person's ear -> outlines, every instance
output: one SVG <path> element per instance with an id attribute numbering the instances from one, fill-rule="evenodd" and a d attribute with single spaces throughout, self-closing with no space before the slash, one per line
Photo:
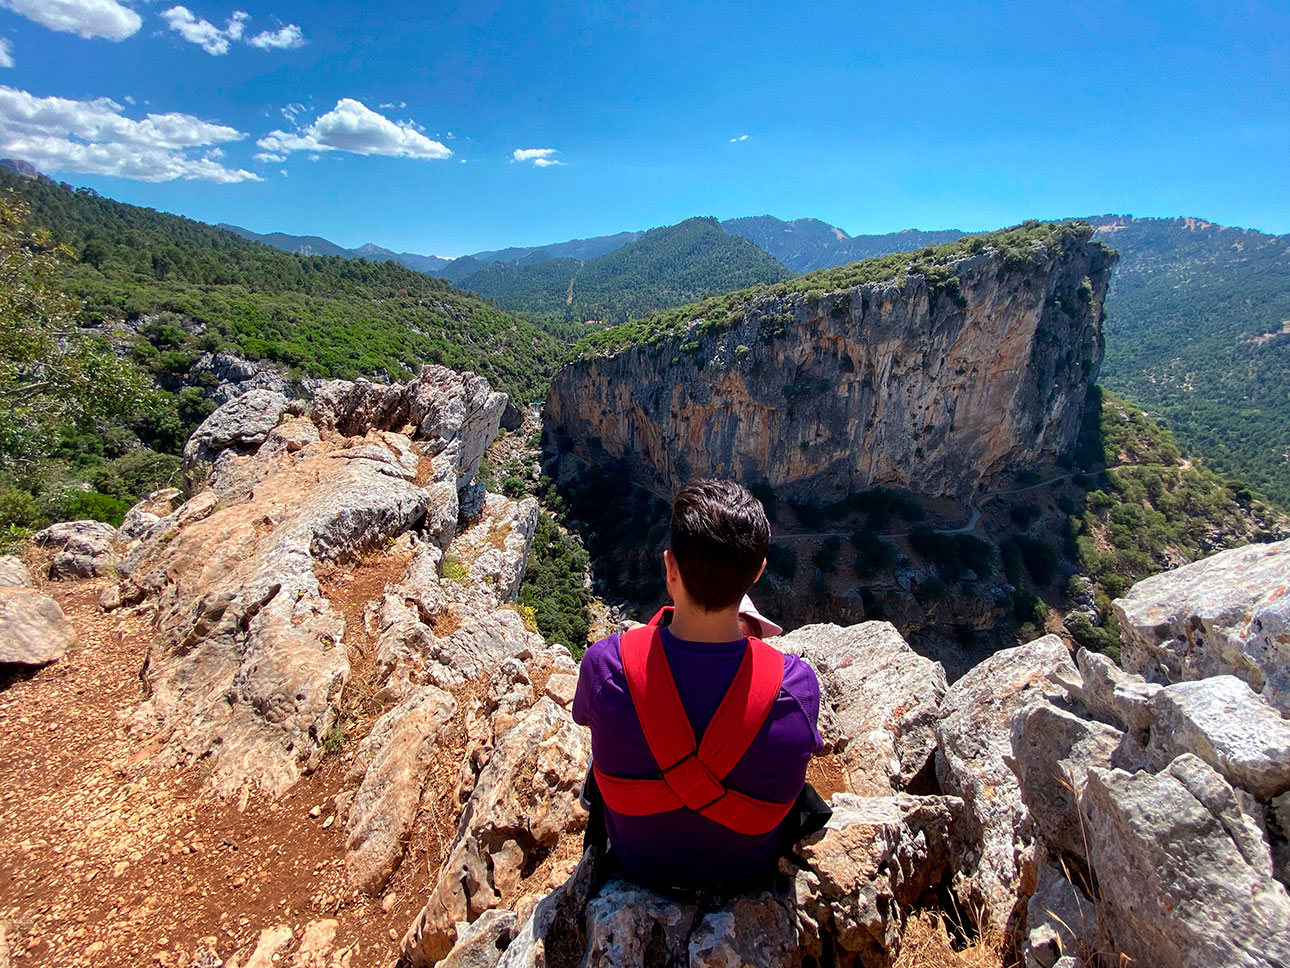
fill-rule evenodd
<path id="1" fill-rule="evenodd" d="M 665 575 L 668 581 L 675 581 L 679 579 L 679 568 L 674 553 L 669 549 L 665 549 L 663 553 L 663 557 L 665 568 Z"/>
<path id="2" fill-rule="evenodd" d="M 754 585 L 758 581 L 764 572 L 767 564 L 767 559 L 763 558 L 761 565 L 757 574 L 753 581 Z"/>

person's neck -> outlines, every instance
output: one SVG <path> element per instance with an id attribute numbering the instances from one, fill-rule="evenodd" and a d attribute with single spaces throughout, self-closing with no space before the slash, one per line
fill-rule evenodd
<path id="1" fill-rule="evenodd" d="M 737 605 L 725 610 L 714 612 L 705 611 L 693 605 L 677 603 L 674 608 L 672 619 L 667 628 L 676 638 L 690 642 L 722 643 L 735 641 L 744 637 L 739 625 Z"/>

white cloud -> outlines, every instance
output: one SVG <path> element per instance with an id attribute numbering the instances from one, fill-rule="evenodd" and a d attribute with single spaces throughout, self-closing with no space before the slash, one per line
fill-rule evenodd
<path id="1" fill-rule="evenodd" d="M 745 141 L 749 139 L 749 135 L 743 133 L 743 135 L 736 137 L 730 139 L 730 143 L 733 143 Z"/>
<path id="2" fill-rule="evenodd" d="M 397 123 L 371 110 L 357 100 L 345 98 L 338 101 L 335 108 L 315 120 L 312 124 L 289 132 L 281 130 L 271 131 L 257 142 L 257 146 L 265 152 L 282 155 L 295 151 L 322 152 L 336 150 L 368 155 L 438 159 L 450 157 L 453 153 L 441 143 L 430 139 L 415 129 L 411 123 Z"/>
<path id="3" fill-rule="evenodd" d="M 407 105 L 406 101 L 401 101 L 399 102 L 385 102 L 378 105 L 382 109 L 405 109 Z"/>
<path id="4" fill-rule="evenodd" d="M 275 31 L 263 31 L 247 40 L 249 44 L 260 49 L 295 49 L 301 47 L 305 42 L 301 28 L 293 24 L 288 24 Z"/>
<path id="5" fill-rule="evenodd" d="M 251 172 L 220 165 L 217 145 L 242 139 L 246 135 L 233 128 L 181 113 L 149 114 L 140 121 L 122 116 L 123 106 L 107 98 L 83 101 L 52 97 L 38 97 L 21 90 L 0 85 L 0 154 L 29 161 L 39 168 L 108 175 L 153 182 L 181 179 L 230 183 L 261 179 Z M 190 157 L 190 150 L 206 148 L 202 158 Z"/>
<path id="6" fill-rule="evenodd" d="M 231 42 L 239 40 L 243 35 L 249 15 L 243 11 L 235 11 L 222 29 L 202 18 L 197 17 L 184 6 L 178 5 L 162 12 L 161 16 L 169 28 L 178 33 L 186 41 L 201 46 L 204 51 L 213 56 L 228 54 Z"/>
<path id="7" fill-rule="evenodd" d="M 85 39 L 102 38 L 114 41 L 121 41 L 133 35 L 140 29 L 142 21 L 137 13 L 114 0 L 0 0 L 0 6 L 26 17 L 52 30 L 73 33 Z"/>
<path id="8" fill-rule="evenodd" d="M 545 148 L 524 148 L 514 150 L 512 156 L 512 162 L 521 162 L 532 161 L 536 167 L 544 167 L 561 166 L 565 163 L 551 157 L 557 153 L 557 149 Z"/>
<path id="9" fill-rule="evenodd" d="M 13 56 L 13 49 L 12 42 L 6 38 L 0 38 L 0 68 L 10 68 L 14 67 L 15 63 Z"/>
<path id="10" fill-rule="evenodd" d="M 267 152 L 260 152 L 253 156 L 255 160 L 267 163 L 280 163 L 286 160 L 286 156 Z"/>
<path id="11" fill-rule="evenodd" d="M 134 97 L 130 95 L 126 95 L 122 98 L 126 103 L 133 106 L 137 103 Z"/>

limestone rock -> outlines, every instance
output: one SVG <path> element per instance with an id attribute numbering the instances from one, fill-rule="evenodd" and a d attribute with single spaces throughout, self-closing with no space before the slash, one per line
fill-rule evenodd
<path id="1" fill-rule="evenodd" d="M 1085 720 L 1041 699 L 1025 707 L 1013 719 L 1011 729 L 1012 767 L 1019 781 L 1021 798 L 1028 809 L 1038 832 L 1056 850 L 1087 863 L 1086 832 L 1081 827 L 1077 804 L 1077 794 L 1084 784 L 1089 768 L 1107 768 L 1124 734 L 1110 726 Z"/>
<path id="2" fill-rule="evenodd" d="M 516 928 L 516 914 L 510 910 L 496 909 L 484 913 L 473 923 L 460 929 L 457 943 L 449 953 L 437 963 L 436 968 L 495 968 L 514 936 Z"/>
<path id="3" fill-rule="evenodd" d="M 1196 754 L 1234 785 L 1245 788 L 1262 800 L 1269 800 L 1290 790 L 1290 724 L 1241 680 L 1233 676 L 1225 675 L 1167 686 L 1156 694 L 1151 704 L 1155 717 L 1150 730 L 1149 752 L 1155 752 L 1164 763 L 1185 751 Z"/>
<path id="4" fill-rule="evenodd" d="M 479 523 L 458 535 L 453 542 L 453 555 L 470 569 L 470 577 L 493 586 L 498 602 L 512 601 L 518 593 L 524 574 L 528 551 L 531 546 L 539 512 L 538 502 L 533 498 L 516 501 L 497 494 L 488 494 Z"/>
<path id="5" fill-rule="evenodd" d="M 221 450 L 231 447 L 241 450 L 257 448 L 264 441 L 286 411 L 288 404 L 287 398 L 281 393 L 268 390 L 252 390 L 222 405 L 207 417 L 194 433 L 184 448 L 184 466 L 191 468 L 199 464 L 211 462 Z"/>
<path id="6" fill-rule="evenodd" d="M 304 927 L 300 943 L 292 962 L 293 968 L 328 968 L 330 961 L 327 957 L 340 923 L 333 919 L 323 919 L 309 923 Z"/>
<path id="7" fill-rule="evenodd" d="M 119 560 L 112 547 L 117 530 L 107 523 L 90 520 L 81 520 L 54 524 L 34 534 L 33 540 L 37 545 L 58 550 L 50 564 L 49 574 L 51 578 L 60 579 L 86 578 L 107 575 Z"/>
<path id="8" fill-rule="evenodd" d="M 573 722 L 568 711 L 543 696 L 497 742 L 497 747 L 481 772 L 463 810 L 457 836 L 440 870 L 424 909 L 403 940 L 404 957 L 416 965 L 428 965 L 447 954 L 456 943 L 456 926 L 514 899 L 526 860 L 539 850 L 553 845 L 563 836 L 575 834 L 585 825 L 586 815 L 576 798 L 590 753 L 589 733 Z"/>
<path id="9" fill-rule="evenodd" d="M 874 968 L 888 965 L 898 951 L 905 912 L 945 878 L 951 864 L 950 834 L 961 815 L 963 804 L 955 798 L 899 796 L 871 798 L 837 793 L 833 799 L 833 815 L 822 833 L 801 840 L 796 849 L 806 868 L 794 879 L 795 907 L 803 922 L 802 938 L 805 949 L 822 963 L 851 964 Z"/>
<path id="10" fill-rule="evenodd" d="M 696 905 L 669 900 L 615 876 L 588 903 L 586 911 L 587 932 L 585 964 L 588 968 L 615 968 L 628 965 L 645 965 L 647 961 L 662 965 L 683 965 L 687 962 L 688 940 L 698 912 Z"/>
<path id="11" fill-rule="evenodd" d="M 817 672 L 820 681 L 822 705 L 829 705 L 835 730 L 846 740 L 838 753 L 856 793 L 881 796 L 910 788 L 929 769 L 936 742 L 934 728 L 947 686 L 943 667 L 915 653 L 890 623 L 874 621 L 843 628 L 833 625 L 808 625 L 773 640 L 779 650 L 803 656 Z"/>
<path id="12" fill-rule="evenodd" d="M 1271 863 L 1253 822 L 1241 813 L 1232 787 L 1199 758 L 1186 753 L 1160 775 L 1091 769 L 1079 802 L 1089 828 L 1090 855 L 1102 897 L 1099 909 L 1114 950 L 1156 968 L 1198 968 L 1221 965 L 1227 968 L 1270 968 L 1290 962 L 1290 894 L 1270 876 Z"/>
<path id="13" fill-rule="evenodd" d="M 162 763 L 208 756 L 208 781 L 217 792 L 233 793 L 249 785 L 277 794 L 318 763 L 349 669 L 343 646 L 344 622 L 324 596 L 315 570 L 324 563 L 344 561 L 406 531 L 425 514 L 427 496 L 417 485 L 387 473 L 389 461 L 364 454 L 345 456 L 345 443 L 318 450 L 306 449 L 290 459 L 267 456 L 274 469 L 245 500 L 222 499 L 208 491 L 198 495 L 157 525 L 124 566 L 131 578 L 122 591 L 122 600 L 155 599 L 157 632 L 143 673 L 150 695 L 135 717 L 137 728 L 158 732 L 166 744 Z M 356 442 L 363 447 L 389 447 L 388 439 L 373 435 Z"/>
<path id="14" fill-rule="evenodd" d="M 549 677 L 544 689 L 544 694 L 562 706 L 570 708 L 576 695 L 577 676 L 570 674 L 555 674 Z"/>
<path id="15" fill-rule="evenodd" d="M 1025 908 L 1021 901 L 1034 885 L 1035 843 L 1032 819 L 1022 799 L 1018 780 L 1006 763 L 1012 752 L 1011 722 L 1018 711 L 1042 697 L 1059 698 L 1063 690 L 1049 679 L 1050 675 L 1070 680 L 1078 675 L 1060 638 L 1050 634 L 1023 646 L 998 651 L 951 685 L 940 705 L 944 713 L 935 730 L 939 743 L 936 760 L 937 775 L 944 790 L 964 799 L 966 811 L 960 836 L 968 846 L 957 860 L 954 888 L 966 910 L 980 911 L 991 928 L 1008 938 L 1015 931 Z"/>
<path id="16" fill-rule="evenodd" d="M 28 588 L 2 587 L 0 591 L 0 664 L 43 665 L 61 658 L 77 639 L 75 631 L 55 600 Z"/>
<path id="17" fill-rule="evenodd" d="M 1098 717 L 1108 722 L 1118 723 L 1145 743 L 1154 717 L 1150 702 L 1161 687 L 1157 684 L 1146 682 L 1142 676 L 1125 672 L 1107 656 L 1081 648 L 1077 650 L 1075 659 L 1079 674 L 1074 680 L 1061 682 L 1072 696 Z"/>
<path id="18" fill-rule="evenodd" d="M 398 864 L 411 831 L 428 774 L 448 724 L 456 712 L 457 704 L 450 694 L 431 686 L 420 686 L 373 726 L 358 748 L 351 770 L 351 780 L 361 781 L 349 811 L 347 826 L 347 863 L 352 881 L 359 890 L 374 894 L 380 891 Z"/>
<path id="19" fill-rule="evenodd" d="M 27 588 L 32 586 L 31 576 L 25 564 L 15 556 L 6 555 L 0 557 L 0 588 Z"/>
<path id="20" fill-rule="evenodd" d="M 1027 931 L 1022 952 L 1024 968 L 1055 968 L 1065 956 L 1074 958 L 1076 966 L 1090 961 L 1099 944 L 1100 922 L 1097 907 L 1080 888 L 1072 884 L 1054 863 L 1046 862 L 1039 867 L 1037 889 L 1028 902 L 1027 913 Z"/>
<path id="21" fill-rule="evenodd" d="M 1122 632 L 1124 668 L 1161 684 L 1228 674 L 1237 676 L 1284 715 L 1290 715 L 1290 540 L 1229 550 L 1138 582 L 1125 597 L 1113 603 Z"/>
<path id="22" fill-rule="evenodd" d="M 703 915 L 688 941 L 688 963 L 691 968 L 741 968 L 746 965 L 761 968 L 793 968 L 801 964 L 801 941 L 798 935 L 800 928 L 789 898 L 767 891 L 758 894 L 737 896 L 715 911 Z"/>
<path id="23" fill-rule="evenodd" d="M 1274 799 L 1268 806 L 1266 815 L 1268 840 L 1273 863 L 1274 876 L 1284 885 L 1290 888 L 1290 791 Z"/>
<path id="24" fill-rule="evenodd" d="M 275 960 L 280 951 L 289 944 L 293 936 L 291 928 L 285 925 L 280 925 L 274 928 L 263 929 L 260 934 L 256 946 L 247 963 L 245 968 L 274 968 Z"/>
<path id="25" fill-rule="evenodd" d="M 798 289 L 759 297 L 717 320 L 696 319 L 661 341 L 587 356 L 566 366 L 553 379 L 544 406 L 544 420 L 560 447 L 592 461 L 609 457 L 657 493 L 668 494 L 695 477 L 716 477 L 769 483 L 783 499 L 803 496 L 824 501 L 881 484 L 928 494 L 974 494 L 979 484 L 1009 467 L 1031 466 L 1043 455 L 1064 453 L 1076 439 L 1085 398 L 1102 354 L 1101 308 L 1116 256 L 1091 239 L 1091 229 L 1034 249 L 1034 265 L 1018 269 L 993 250 L 960 259 L 951 271 L 958 296 L 950 298 L 920 275 L 816 294 Z M 783 387 L 792 385 L 795 396 L 786 404 Z"/>

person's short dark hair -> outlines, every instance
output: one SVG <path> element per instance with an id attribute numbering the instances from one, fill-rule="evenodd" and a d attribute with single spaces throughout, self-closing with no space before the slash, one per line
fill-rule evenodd
<path id="1" fill-rule="evenodd" d="M 695 603 L 706 611 L 719 611 L 737 604 L 755 581 L 769 548 L 770 528 L 762 504 L 738 483 L 726 480 L 699 480 L 688 485 L 675 496 L 671 521 L 671 549 L 677 561 L 685 591 Z"/>

